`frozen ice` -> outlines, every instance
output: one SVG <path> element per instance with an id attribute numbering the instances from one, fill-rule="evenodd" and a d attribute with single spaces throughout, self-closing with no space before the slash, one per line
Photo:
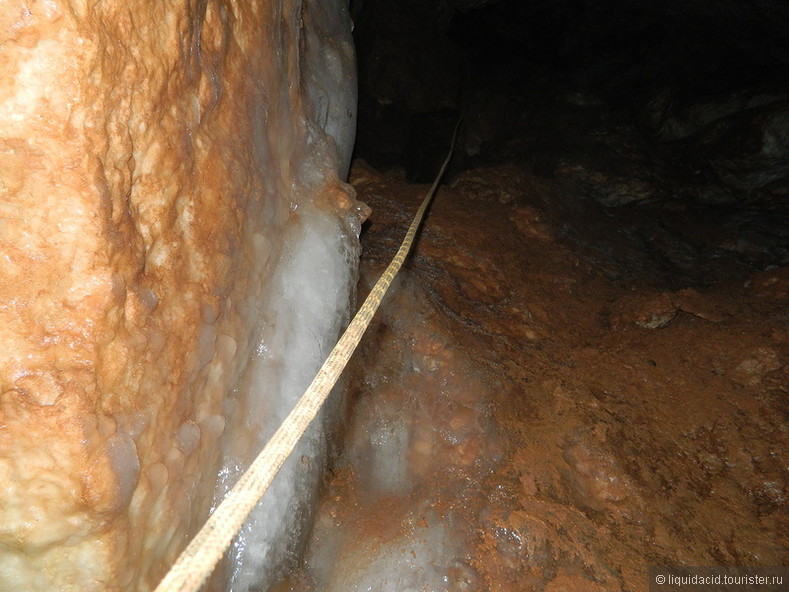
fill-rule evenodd
<path id="1" fill-rule="evenodd" d="M 347 6 L 343 0 L 307 0 L 302 8 L 304 40 L 300 83 L 305 96 L 307 135 L 285 164 L 291 168 L 296 199 L 292 199 L 282 234 L 277 239 L 278 259 L 263 262 L 269 269 L 261 297 L 250 304 L 259 323 L 254 329 L 255 352 L 244 373 L 230 409 L 232 429 L 227 429 L 217 499 L 221 498 L 291 410 L 316 373 L 348 320 L 356 279 L 359 223 L 351 214 L 340 218 L 320 206 L 313 197 L 347 174 L 355 130 L 355 67 Z M 310 427 L 235 540 L 228 556 L 228 589 L 236 592 L 269 587 L 295 558 L 309 524 L 326 451 L 326 424 L 334 399 L 330 400 L 327 408 Z M 260 154 L 273 155 L 266 163 L 275 176 L 283 167 L 277 140 L 267 128 L 261 135 Z M 263 254 L 269 253 L 271 239 L 262 233 L 254 238 Z M 241 449 L 237 435 L 246 429 L 254 434 Z"/>
<path id="2" fill-rule="evenodd" d="M 333 218 L 308 205 L 298 223 L 287 230 L 283 243 L 288 246 L 275 274 L 267 284 L 268 297 L 260 307 L 259 341 L 256 354 L 248 367 L 247 392 L 238 395 L 246 402 L 233 419 L 252 428 L 257 437 L 251 446 L 260 451 L 309 384 L 334 343 L 347 318 L 355 276 L 351 272 L 357 255 L 353 242 Z M 317 418 L 273 482 L 269 490 L 244 526 L 231 551 L 231 590 L 243 591 L 262 584 L 264 589 L 274 582 L 302 540 L 314 503 L 316 488 L 326 454 L 325 413 Z M 236 480 L 249 461 L 248 450 L 242 451 L 241 458 L 231 450 L 236 443 L 230 430 L 219 494 L 223 495 Z"/>

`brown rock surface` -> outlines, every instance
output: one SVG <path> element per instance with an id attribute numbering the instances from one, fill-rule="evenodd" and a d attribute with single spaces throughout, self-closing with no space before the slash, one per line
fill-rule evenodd
<path id="1" fill-rule="evenodd" d="M 465 171 L 440 190 L 415 252 L 363 344 L 350 375 L 358 400 L 346 450 L 330 482 L 310 548 L 309 567 L 293 590 L 428 589 L 514 592 L 616 590 L 646 592 L 648 565 L 781 565 L 787 562 L 786 392 L 789 351 L 786 302 L 776 300 L 779 270 L 708 287 L 666 288 L 672 279 L 655 268 L 627 268 L 627 281 L 612 280 L 578 253 L 595 252 L 593 236 L 627 236 L 628 218 L 589 215 L 588 204 L 572 215 L 560 206 L 572 199 L 571 188 L 509 166 Z M 373 211 L 362 239 L 364 274 L 376 278 L 393 251 L 424 188 L 354 165 L 351 180 Z"/>
<path id="2" fill-rule="evenodd" d="M 31 2 L 7 0 L 0 3 L 0 282 L 0 583 L 2 590 L 146 590 L 154 585 L 207 514 L 213 497 L 219 458 L 218 440 L 225 425 L 221 401 L 235 384 L 254 344 L 250 317 L 280 254 L 282 230 L 307 216 L 291 206 L 312 199 L 328 212 L 347 211 L 353 203 L 328 166 L 312 165 L 325 176 L 306 189 L 299 177 L 310 108 L 301 86 L 300 9 L 273 2 Z M 310 155 L 320 161 L 322 148 L 315 142 Z"/>

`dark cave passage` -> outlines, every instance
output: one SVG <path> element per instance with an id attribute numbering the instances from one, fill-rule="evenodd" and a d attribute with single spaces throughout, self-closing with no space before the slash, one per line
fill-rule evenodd
<path id="1" fill-rule="evenodd" d="M 402 281 L 381 312 L 348 377 L 353 405 L 344 447 L 329 478 L 303 569 L 287 583 L 295 590 L 647 591 L 649 565 L 787 565 L 787 391 L 789 387 L 789 43 L 789 8 L 774 2 L 586 2 L 366 0 L 352 3 L 360 78 L 359 126 L 350 182 L 374 211 L 362 234 L 362 294 L 390 257 L 421 195 L 444 156 L 453 125 L 464 114 L 456 155 Z"/>
<path id="2" fill-rule="evenodd" d="M 695 281 L 705 284 L 789 263 L 789 45 L 786 41 L 789 8 L 775 3 L 752 2 L 630 3 L 615 1 L 568 3 L 542 2 L 380 2 L 369 0 L 353 5 L 360 78 L 359 126 L 355 155 L 376 167 L 401 166 L 411 181 L 428 182 L 441 162 L 453 124 L 461 112 L 465 119 L 452 172 L 507 163 L 535 175 L 573 186 L 572 203 L 552 204 L 551 209 L 565 220 L 574 211 L 602 206 L 599 215 L 616 217 L 642 259 L 639 267 L 663 270 L 670 286 Z M 590 251 L 620 251 L 627 246 L 611 243 L 594 246 L 603 237 L 581 236 L 577 227 L 567 230 L 604 269 L 618 266 Z M 608 275 L 628 277 L 632 271 L 611 268 Z"/>

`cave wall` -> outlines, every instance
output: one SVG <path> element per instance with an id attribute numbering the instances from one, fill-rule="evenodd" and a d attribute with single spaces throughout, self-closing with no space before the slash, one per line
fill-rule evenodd
<path id="1" fill-rule="evenodd" d="M 355 77 L 349 18 L 343 2 L 219 1 L 4 1 L 0 2 L 0 254 L 0 341 L 0 586 L 5 590 L 148 590 L 154 586 L 277 421 L 344 323 L 354 284 L 359 224 L 353 193 L 344 183 L 355 126 Z M 277 493 L 291 513 L 274 524 L 259 525 L 236 543 L 236 560 L 214 584 L 229 578 L 239 590 L 268 577 L 296 544 L 302 504 L 308 504 L 315 478 L 286 468 Z M 319 472 L 323 435 L 319 425 L 301 454 L 314 459 L 309 472 Z"/>
<path id="2" fill-rule="evenodd" d="M 618 0 L 584 0 L 576 3 L 541 0 L 404 0 L 396 2 L 361 0 L 351 3 L 356 25 L 354 35 L 360 55 L 360 132 L 355 153 L 377 167 L 403 166 L 412 180 L 428 181 L 437 168 L 455 120 L 462 111 L 466 122 L 458 144 L 471 164 L 480 163 L 479 153 L 493 150 L 527 118 L 540 117 L 534 110 L 575 94 L 578 101 L 597 101 L 621 112 L 621 120 L 637 124 L 648 134 L 662 134 L 675 118 L 688 119 L 687 110 L 705 110 L 708 102 L 736 104 L 727 114 L 744 111 L 766 97 L 785 96 L 789 83 L 789 46 L 785 41 L 789 10 L 783 2 L 756 0 L 642 2 L 635 4 Z"/>

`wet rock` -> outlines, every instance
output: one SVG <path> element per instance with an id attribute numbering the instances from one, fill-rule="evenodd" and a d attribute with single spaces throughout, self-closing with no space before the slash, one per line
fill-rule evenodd
<path id="1" fill-rule="evenodd" d="M 585 577 L 578 575 L 567 575 L 563 574 L 548 583 L 543 592 L 604 592 L 607 588 Z"/>
<path id="2" fill-rule="evenodd" d="M 670 293 L 647 294 L 643 293 L 632 294 L 619 299 L 614 306 L 615 312 L 612 313 L 611 323 L 614 328 L 621 328 L 631 324 L 645 329 L 659 329 L 667 326 L 677 314 L 678 310 Z"/>
<path id="3" fill-rule="evenodd" d="M 586 433 L 569 437 L 564 449 L 564 457 L 570 468 L 568 477 L 581 506 L 597 510 L 611 510 L 613 504 L 627 500 L 631 493 L 632 486 L 613 455 Z"/>
<path id="4" fill-rule="evenodd" d="M 677 148 L 702 170 L 706 172 L 740 199 L 763 189 L 785 187 L 789 177 L 789 167 L 786 163 L 789 152 L 789 101 L 784 97 L 761 97 L 763 103 L 755 98 L 753 104 L 745 104 L 733 112 L 716 118 L 712 116 L 711 122 L 683 141 Z"/>
<path id="5" fill-rule="evenodd" d="M 754 387 L 759 385 L 767 374 L 780 368 L 783 364 L 777 352 L 773 349 L 769 347 L 760 347 L 748 353 L 746 358 L 739 362 L 732 370 L 729 375 L 735 381 L 743 386 Z"/>
<path id="6" fill-rule="evenodd" d="M 746 285 L 753 293 L 759 296 L 776 300 L 789 300 L 789 267 L 769 269 L 756 273 L 747 280 Z"/>

